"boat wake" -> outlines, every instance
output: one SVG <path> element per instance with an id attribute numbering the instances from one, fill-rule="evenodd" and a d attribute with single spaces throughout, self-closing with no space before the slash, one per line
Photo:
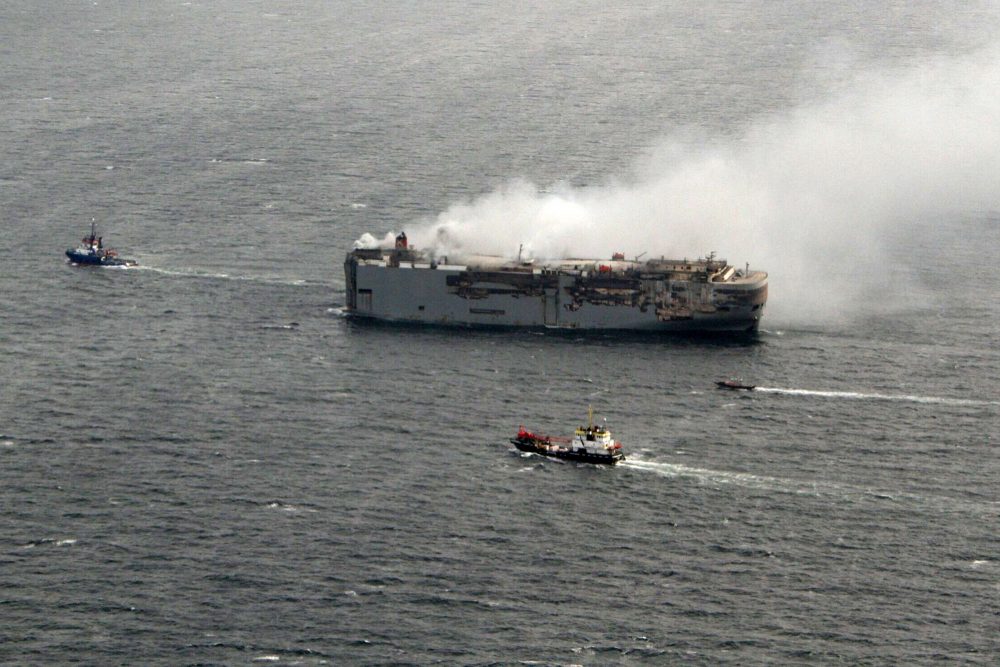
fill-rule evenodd
<path id="1" fill-rule="evenodd" d="M 811 396 L 842 399 L 898 401 L 933 404 L 964 406 L 993 406 L 1000 405 L 1000 401 L 995 401 L 912 395 L 899 395 L 876 393 L 813 390 L 757 386 L 754 391 L 760 393 L 771 393 L 788 395 Z"/>
<path id="2" fill-rule="evenodd" d="M 796 482 L 792 480 L 746 473 L 711 470 L 673 463 L 646 461 L 630 456 L 619 466 L 651 472 L 662 476 L 674 478 L 692 478 L 707 484 L 732 484 L 742 487 L 757 488 L 790 493 L 813 495 L 830 494 L 843 494 L 845 489 L 835 484 L 823 482 Z"/>
<path id="3" fill-rule="evenodd" d="M 890 503 L 920 507 L 930 507 L 938 510 L 996 514 L 1000 513 L 1000 502 L 978 502 L 944 496 L 926 496 L 909 492 L 889 491 L 824 481 L 798 480 L 737 472 L 713 470 L 672 463 L 644 460 L 629 456 L 618 467 L 648 472 L 665 477 L 694 479 L 708 486 L 730 485 L 747 488 L 798 495 L 835 498 L 852 502 L 867 502 Z"/>
<path id="4" fill-rule="evenodd" d="M 314 284 L 302 279 L 294 279 L 294 280 L 253 276 L 234 275 L 222 272 L 212 273 L 188 270 L 167 269 L 141 265 L 132 267 L 131 270 L 141 270 L 174 277 L 182 277 L 209 280 L 227 280 L 276 285 L 307 286 Z"/>

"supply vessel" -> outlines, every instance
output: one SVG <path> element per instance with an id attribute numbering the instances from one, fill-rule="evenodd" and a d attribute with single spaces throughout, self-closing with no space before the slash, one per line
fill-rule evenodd
<path id="1" fill-rule="evenodd" d="M 588 411 L 589 416 L 588 425 L 577 427 L 574 438 L 569 438 L 537 434 L 526 430 L 522 424 L 517 435 L 509 440 L 520 451 L 547 457 L 583 463 L 614 465 L 625 459 L 621 443 L 613 438 L 606 426 L 595 425 L 593 421 L 593 411 L 591 407 Z"/>
<path id="2" fill-rule="evenodd" d="M 397 236 L 394 247 L 356 248 L 345 257 L 346 311 L 352 316 L 382 321 L 472 327 L 492 327 L 679 332 L 752 332 L 758 329 L 767 298 L 767 272 L 737 268 L 712 254 L 701 259 L 626 259 L 622 253 L 613 253 L 609 260 L 571 258 L 541 262 L 480 255 L 463 257 L 460 263 L 410 247 L 404 233 Z"/>

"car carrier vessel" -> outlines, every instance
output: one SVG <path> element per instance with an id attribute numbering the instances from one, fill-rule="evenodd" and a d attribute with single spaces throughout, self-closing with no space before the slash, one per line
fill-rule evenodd
<path id="1" fill-rule="evenodd" d="M 346 311 L 353 316 L 391 322 L 477 327 L 555 328 L 559 329 L 688 332 L 755 331 L 759 325 L 767 298 L 767 273 L 736 268 L 712 254 L 699 260 L 675 259 L 629 260 L 617 252 L 609 260 L 572 258 L 545 262 L 489 256 L 466 256 L 458 263 L 410 247 L 404 234 L 399 234 L 393 248 L 356 248 L 346 256 Z"/>

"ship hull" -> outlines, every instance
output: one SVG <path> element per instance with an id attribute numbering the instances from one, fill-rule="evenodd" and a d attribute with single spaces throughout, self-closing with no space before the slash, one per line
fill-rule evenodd
<path id="1" fill-rule="evenodd" d="M 104 254 L 68 249 L 65 254 L 73 264 L 89 266 L 136 266 L 136 261 L 124 259 L 117 257 L 110 257 Z"/>
<path id="2" fill-rule="evenodd" d="M 547 457 L 576 462 L 603 465 L 614 465 L 625 460 L 625 456 L 619 452 L 606 454 L 601 454 L 587 451 L 583 448 L 569 448 L 558 449 L 546 447 L 529 438 L 511 438 L 510 442 L 520 451 Z"/>
<path id="3" fill-rule="evenodd" d="M 759 326 L 767 296 L 766 273 L 759 279 L 719 285 L 634 272 L 603 275 L 585 271 L 531 270 L 526 271 L 473 269 L 466 266 L 437 265 L 418 263 L 393 265 L 378 261 L 361 261 L 349 254 L 345 267 L 347 278 L 347 312 L 354 317 L 393 323 L 479 328 L 520 328 L 654 332 L 754 332 Z"/>
<path id="4" fill-rule="evenodd" d="M 450 318 L 408 318 L 381 316 L 348 310 L 344 314 L 359 324 L 411 327 L 438 327 L 445 329 L 498 330 L 527 330 L 557 332 L 586 332 L 633 333 L 640 335 L 663 333 L 686 334 L 731 334 L 740 333 L 753 334 L 758 331 L 760 324 L 759 319 L 728 318 L 721 320 L 709 316 L 680 321 L 652 322 L 638 322 L 626 321 L 598 324 L 585 321 L 573 324 L 550 325 L 520 321 L 511 322 L 498 318 L 491 318 L 487 321 L 457 320 Z"/>

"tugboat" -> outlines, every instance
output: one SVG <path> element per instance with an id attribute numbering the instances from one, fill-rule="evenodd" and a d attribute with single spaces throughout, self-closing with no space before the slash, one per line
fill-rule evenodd
<path id="1" fill-rule="evenodd" d="M 615 441 L 607 428 L 593 424 L 593 410 L 589 409 L 588 425 L 577 428 L 573 439 L 532 433 L 521 426 L 516 437 L 509 440 L 518 450 L 548 457 L 585 463 L 613 465 L 625 459 L 620 442 Z"/>
<path id="2" fill-rule="evenodd" d="M 96 223 L 92 221 L 91 231 L 90 235 L 83 238 L 81 247 L 66 250 L 66 254 L 71 263 L 78 265 L 109 266 L 137 266 L 137 261 L 129 259 L 121 258 L 116 250 L 104 247 L 103 238 L 96 235 Z"/>
<path id="3" fill-rule="evenodd" d="M 750 391 L 755 389 L 756 385 L 747 384 L 740 380 L 734 379 L 727 380 L 715 381 L 718 388 L 734 390 L 743 390 Z"/>

